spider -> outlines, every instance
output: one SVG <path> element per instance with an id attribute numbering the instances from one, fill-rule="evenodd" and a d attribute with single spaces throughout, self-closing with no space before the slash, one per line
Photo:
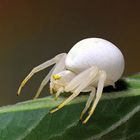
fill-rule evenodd
<path id="1" fill-rule="evenodd" d="M 47 61 L 32 69 L 31 71 L 23 81 L 20 86 L 18 90 L 18 96 L 20 93 L 22 88 L 33 75 L 38 72 L 52 65 L 54 65 L 53 67 L 48 74 L 44 79 L 41 84 L 34 98 L 38 98 L 40 94 L 45 85 L 50 81 L 50 93 L 55 95 L 57 99 L 61 93 L 66 92 L 70 92 L 73 93 L 56 108 L 50 111 L 50 113 L 52 113 L 62 108 L 76 97 L 82 92 L 90 92 L 90 94 L 85 106 L 81 114 L 80 118 L 81 120 L 83 116 L 87 111 L 88 110 L 90 106 L 91 108 L 87 116 L 82 122 L 84 124 L 86 123 L 94 112 L 95 109 L 102 95 L 103 88 L 106 86 L 113 85 L 111 86 L 115 87 L 115 82 L 121 77 L 124 70 L 124 58 L 121 52 L 115 45 L 108 41 L 104 39 L 98 38 L 87 38 L 80 41 L 74 45 L 68 53 L 62 53 L 57 55 L 53 58 Z"/>

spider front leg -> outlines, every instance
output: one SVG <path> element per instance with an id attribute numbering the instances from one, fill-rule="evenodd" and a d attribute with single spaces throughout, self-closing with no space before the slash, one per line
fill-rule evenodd
<path id="1" fill-rule="evenodd" d="M 49 81 L 53 71 L 55 69 L 55 65 L 48 74 L 43 80 L 40 85 L 38 90 L 35 96 L 34 95 L 34 99 L 38 98 L 40 94 L 44 87 L 48 82 Z"/>
<path id="2" fill-rule="evenodd" d="M 58 62 L 59 62 L 60 59 L 65 55 L 67 54 L 64 53 L 62 53 L 49 60 L 36 67 L 31 70 L 31 71 L 27 76 L 22 82 L 18 90 L 17 95 L 19 95 L 21 91 L 21 90 L 23 87 L 34 74 L 52 65 Z"/>
<path id="3" fill-rule="evenodd" d="M 97 89 L 96 96 L 90 111 L 89 110 L 89 114 L 86 118 L 82 123 L 85 124 L 89 119 L 93 113 L 101 97 L 105 82 L 106 78 L 106 72 L 104 71 L 100 71 L 99 76 L 99 80 Z"/>
<path id="4" fill-rule="evenodd" d="M 68 92 L 72 92 L 72 95 L 69 97 L 55 109 L 49 112 L 51 113 L 55 112 L 60 109 L 72 100 L 77 96 L 81 93 L 80 92 L 90 85 L 94 78 L 97 76 L 98 72 L 98 68 L 96 67 L 92 67 L 79 74 L 65 87 L 65 91 Z M 84 79 L 83 83 L 82 81 L 81 83 L 81 79 Z M 74 86 L 77 85 L 77 87 Z"/>
<path id="5" fill-rule="evenodd" d="M 43 80 L 42 83 L 41 83 L 39 88 L 34 98 L 38 98 L 45 85 L 47 84 L 50 79 L 51 77 L 52 79 L 51 75 L 54 74 L 58 73 L 64 70 L 65 70 L 65 64 L 66 54 L 62 54 L 64 55 L 59 59 L 58 63 L 56 63 L 56 64 L 49 73 Z M 50 87 L 50 92 L 52 95 L 53 92 L 51 84 Z"/>

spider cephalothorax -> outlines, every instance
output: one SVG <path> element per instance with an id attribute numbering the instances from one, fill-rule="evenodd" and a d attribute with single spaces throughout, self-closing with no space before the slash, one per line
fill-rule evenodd
<path id="1" fill-rule="evenodd" d="M 90 112 L 86 118 L 82 123 L 86 123 L 93 113 L 101 97 L 102 93 L 104 87 L 110 85 L 114 86 L 114 84 L 121 76 L 124 70 L 124 60 L 123 56 L 121 52 L 115 45 L 108 41 L 103 39 L 97 38 L 89 38 L 82 40 L 75 44 L 72 48 L 68 53 L 69 54 L 63 53 L 59 54 L 53 58 L 34 68 L 33 69 L 29 74 L 23 81 L 20 86 L 18 91 L 18 95 L 19 95 L 22 88 L 29 79 L 36 73 L 54 64 L 56 64 L 55 65 L 49 73 L 44 79 L 41 84 L 35 97 L 36 98 L 39 96 L 43 88 L 49 81 L 50 79 L 50 92 L 55 94 L 57 98 L 62 92 L 70 92 L 73 94 L 69 97 L 55 109 L 51 111 L 51 113 L 55 112 L 61 108 L 81 93 L 79 92 L 85 92 L 90 91 L 90 94 L 85 107 L 81 114 L 81 119 L 90 106 L 91 106 Z"/>

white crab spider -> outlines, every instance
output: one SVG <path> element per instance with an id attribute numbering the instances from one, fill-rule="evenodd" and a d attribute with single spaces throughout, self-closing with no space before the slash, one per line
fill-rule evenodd
<path id="1" fill-rule="evenodd" d="M 55 93 L 57 98 L 62 92 L 70 92 L 73 94 L 69 97 L 55 109 L 50 112 L 52 113 L 58 110 L 68 103 L 72 100 L 82 92 L 85 92 L 90 91 L 90 95 L 88 99 L 85 107 L 81 114 L 81 119 L 90 106 L 92 107 L 91 108 L 88 115 L 84 121 L 82 123 L 86 123 L 89 119 L 93 113 L 97 105 L 97 104 L 101 97 L 102 93 L 104 87 L 110 85 L 114 86 L 114 84 L 121 76 L 124 70 L 124 58 L 120 50 L 114 45 L 110 42 L 106 40 L 99 38 L 88 38 L 80 41 L 72 47 L 68 54 L 64 53 L 59 54 L 53 58 L 34 68 L 32 70 L 29 74 L 23 81 L 20 86 L 18 90 L 18 95 L 19 95 L 22 88 L 29 79 L 36 73 L 54 64 L 56 64 L 55 65 L 49 73 L 44 79 L 41 84 L 35 97 L 36 98 L 39 96 L 43 88 L 49 81 L 50 79 L 50 91 L 51 93 Z M 92 101 L 93 103 L 91 106 Z"/>

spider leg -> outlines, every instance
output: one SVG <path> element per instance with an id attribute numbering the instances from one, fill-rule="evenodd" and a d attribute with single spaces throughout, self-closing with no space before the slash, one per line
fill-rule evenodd
<path id="1" fill-rule="evenodd" d="M 73 92 L 74 93 L 63 102 L 55 109 L 50 112 L 51 113 L 55 112 L 64 106 L 72 100 L 77 96 L 79 95 L 81 91 L 87 87 L 96 76 L 98 72 L 98 68 L 96 67 L 92 67 L 88 69 L 81 73 L 73 79 L 70 83 L 71 85 L 75 84 L 79 83 L 79 86 L 77 87 L 76 88 Z M 82 81 L 81 83 L 81 79 L 84 79 L 83 83 Z M 69 91 L 70 91 L 74 90 L 73 89 L 72 87 L 72 90 L 70 88 Z M 69 83 L 68 86 L 69 88 Z M 76 82 L 77 80 L 77 83 Z"/>
<path id="2" fill-rule="evenodd" d="M 90 106 L 94 98 L 95 94 L 95 88 L 93 86 L 91 93 L 90 91 L 90 95 L 86 103 L 86 105 L 81 114 L 80 119 L 82 120 L 83 115 L 84 115 Z"/>
<path id="3" fill-rule="evenodd" d="M 56 63 L 65 55 L 67 54 L 64 53 L 60 53 L 62 54 L 59 54 L 53 58 L 47 61 L 32 69 L 31 71 L 27 76 L 22 82 L 18 90 L 17 95 L 19 95 L 21 91 L 21 90 L 23 87 L 34 74 L 52 65 Z"/>
<path id="4" fill-rule="evenodd" d="M 55 65 L 48 74 L 43 80 L 40 85 L 36 94 L 34 97 L 34 99 L 38 98 L 45 85 L 47 84 L 50 79 L 52 73 L 55 67 Z"/>
<path id="5" fill-rule="evenodd" d="M 55 99 L 56 101 L 60 95 L 60 94 L 64 92 L 64 88 L 63 87 L 59 88 L 60 89 L 56 92 Z"/>
<path id="6" fill-rule="evenodd" d="M 85 83 L 87 83 L 87 81 L 85 79 L 88 79 L 90 81 L 91 78 L 92 80 L 94 76 L 94 79 L 96 75 L 97 77 L 98 69 L 96 66 L 94 66 L 84 71 L 79 74 L 70 82 L 68 84 L 65 88 L 66 93 L 67 92 L 72 91 L 78 87 L 82 82 L 81 83 L 81 79 L 84 79 Z M 91 77 L 89 74 L 90 72 L 92 75 Z"/>
<path id="7" fill-rule="evenodd" d="M 113 81 L 106 79 L 106 83 L 104 84 L 113 86 L 113 88 L 116 88 L 115 83 Z"/>
<path id="8" fill-rule="evenodd" d="M 45 77 L 40 85 L 40 86 L 34 98 L 38 98 L 45 85 L 47 84 L 50 79 L 51 75 L 55 73 L 58 73 L 64 70 L 65 68 L 65 62 L 66 54 L 64 54 L 59 61 L 51 70 L 46 77 Z M 52 90 L 50 85 L 50 92 Z"/>
<path id="9" fill-rule="evenodd" d="M 100 71 L 99 80 L 97 89 L 96 96 L 90 111 L 88 115 L 84 121 L 81 123 L 85 124 L 89 119 L 93 113 L 101 97 L 104 85 L 106 78 L 106 72 L 104 71 Z"/>
<path id="10" fill-rule="evenodd" d="M 52 74 L 56 74 L 64 70 L 65 70 L 66 66 L 65 65 L 65 61 L 67 54 L 65 53 L 66 54 L 62 54 L 64 55 L 60 58 L 58 64 L 57 62 L 54 70 L 53 70 Z"/>

